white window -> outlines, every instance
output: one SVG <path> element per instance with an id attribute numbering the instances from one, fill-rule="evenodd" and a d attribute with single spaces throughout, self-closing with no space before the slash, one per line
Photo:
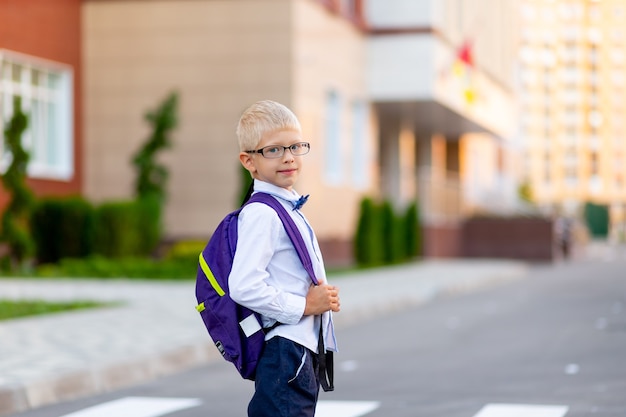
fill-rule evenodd
<path id="1" fill-rule="evenodd" d="M 369 175 L 370 171 L 369 166 L 369 142 L 367 134 L 368 128 L 368 110 L 365 102 L 358 100 L 353 103 L 352 108 L 352 149 L 351 149 L 353 161 L 352 166 L 352 177 L 355 188 L 359 189 L 363 189 L 368 187 L 370 180 Z"/>
<path id="2" fill-rule="evenodd" d="M 326 96 L 325 156 L 324 160 L 325 170 L 325 176 L 326 180 L 329 184 L 336 185 L 340 184 L 342 180 L 342 168 L 341 119 L 341 101 L 338 92 L 334 90 L 330 90 Z"/>
<path id="3" fill-rule="evenodd" d="M 0 131 L 4 131 L 7 123 L 13 115 L 13 99 L 17 96 L 21 97 L 22 110 L 28 117 L 28 127 L 22 136 L 22 144 L 30 155 L 27 175 L 37 178 L 68 180 L 73 176 L 73 135 L 72 70 L 68 66 L 0 49 Z M 5 172 L 10 162 L 11 155 L 4 147 L 4 139 L 0 144 L 0 172 Z"/>

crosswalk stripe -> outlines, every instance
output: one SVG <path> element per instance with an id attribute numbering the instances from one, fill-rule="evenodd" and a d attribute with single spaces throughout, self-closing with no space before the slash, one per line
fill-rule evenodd
<path id="1" fill-rule="evenodd" d="M 158 398 L 136 397 L 127 397 L 104 403 L 62 416 L 65 417 L 156 417 L 177 411 L 197 406 L 201 404 L 201 400 L 188 398 Z"/>
<path id="2" fill-rule="evenodd" d="M 193 398 L 159 398 L 137 397 L 126 397 L 80 410 L 60 417 L 156 417 L 201 405 L 203 401 Z M 558 405 L 503 404 L 486 404 L 474 417 L 564 417 L 568 410 L 568 406 Z M 376 401 L 318 401 L 315 417 L 359 417 L 367 415 L 380 407 L 380 402 Z"/>
<path id="3" fill-rule="evenodd" d="M 381 403 L 374 401 L 319 401 L 316 408 L 315 417 L 358 417 L 363 416 L 373 411 L 379 407 Z"/>
<path id="4" fill-rule="evenodd" d="M 513 404 L 486 404 L 478 413 L 473 416 L 476 417 L 563 417 L 568 410 L 568 406 L 554 405 L 535 405 Z"/>

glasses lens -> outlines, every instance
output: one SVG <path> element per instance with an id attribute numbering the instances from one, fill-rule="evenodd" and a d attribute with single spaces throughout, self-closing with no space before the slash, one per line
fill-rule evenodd
<path id="1" fill-rule="evenodd" d="M 300 142 L 302 143 L 297 143 L 293 145 L 290 147 L 290 151 L 295 155 L 303 155 L 309 152 L 310 148 L 310 147 L 309 143 L 305 142 Z"/>
<path id="2" fill-rule="evenodd" d="M 281 146 L 267 146 L 269 147 L 262 148 L 262 155 L 267 158 L 278 158 L 282 156 L 284 154 L 285 148 Z"/>

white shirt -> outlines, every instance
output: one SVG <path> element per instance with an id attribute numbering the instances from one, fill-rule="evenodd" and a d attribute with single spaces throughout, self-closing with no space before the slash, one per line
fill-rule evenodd
<path id="1" fill-rule="evenodd" d="M 262 315 L 263 327 L 268 327 L 277 321 L 283 324 L 270 331 L 266 336 L 266 341 L 276 336 L 281 336 L 300 344 L 317 353 L 320 316 L 303 316 L 307 294 L 312 282 L 304 268 L 291 241 L 288 236 L 278 215 L 275 210 L 263 203 L 252 203 L 245 206 L 240 213 L 238 220 L 238 241 L 229 280 L 230 297 L 236 302 Z M 283 205 L 298 227 L 311 257 L 316 278 L 320 281 L 327 281 L 322 257 L 317 240 L 304 215 L 298 210 L 294 210 L 294 203 L 300 196 L 295 191 L 291 191 L 255 179 L 254 191 L 272 194 Z M 324 334 L 324 343 L 327 350 L 337 351 L 331 312 L 327 312 L 322 315 Z"/>

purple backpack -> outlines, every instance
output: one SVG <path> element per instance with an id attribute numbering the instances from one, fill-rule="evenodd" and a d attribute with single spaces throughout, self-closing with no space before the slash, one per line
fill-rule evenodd
<path id="1" fill-rule="evenodd" d="M 197 309 L 213 341 L 224 358 L 233 363 L 243 378 L 254 381 L 256 368 L 265 343 L 265 334 L 259 314 L 234 302 L 229 295 L 228 277 L 231 271 L 238 237 L 237 228 L 239 213 L 245 205 L 226 216 L 218 226 L 199 257 L 196 284 Z M 310 256 L 300 233 L 293 220 L 279 201 L 267 193 L 254 193 L 246 203 L 260 202 L 272 207 L 278 214 L 300 258 L 314 285 L 319 284 L 314 273 Z"/>

